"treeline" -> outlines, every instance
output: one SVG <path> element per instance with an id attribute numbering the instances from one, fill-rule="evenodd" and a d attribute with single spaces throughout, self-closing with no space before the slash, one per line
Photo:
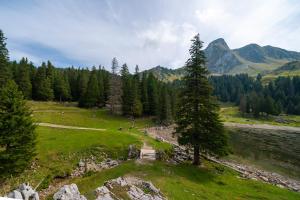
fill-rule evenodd
<path id="1" fill-rule="evenodd" d="M 159 123 L 168 123 L 172 121 L 175 110 L 176 93 L 171 85 L 160 81 L 152 74 L 144 73 L 140 73 L 137 65 L 134 74 L 129 73 L 128 65 L 124 64 L 119 71 L 118 61 L 115 57 L 112 62 L 112 73 L 99 66 L 98 68 L 94 67 L 90 70 L 87 68 L 56 68 L 50 61 L 44 62 L 38 67 L 34 66 L 32 62 L 29 62 L 27 58 L 23 58 L 18 62 L 14 61 L 9 64 L 7 76 L 15 81 L 26 99 L 30 100 L 45 101 L 76 101 L 80 107 L 84 107 L 88 108 L 95 107 L 109 107 L 112 113 L 135 117 L 144 116 L 155 116 Z"/>
<path id="2" fill-rule="evenodd" d="M 210 81 L 214 88 L 214 94 L 220 101 L 225 102 L 232 102 L 239 106 L 241 112 L 246 113 L 250 113 L 255 116 L 272 114 L 270 115 L 278 115 L 282 113 L 293 114 L 300 114 L 300 77 L 278 77 L 274 80 L 265 85 L 262 84 L 261 79 L 261 75 L 258 75 L 256 78 L 250 77 L 246 74 L 242 74 L 238 75 L 232 75 L 214 76 L 210 77 Z"/>

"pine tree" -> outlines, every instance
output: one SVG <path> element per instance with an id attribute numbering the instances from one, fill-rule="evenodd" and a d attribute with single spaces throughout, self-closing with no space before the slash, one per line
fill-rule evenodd
<path id="1" fill-rule="evenodd" d="M 11 73 L 9 67 L 9 53 L 7 47 L 6 49 L 6 44 L 5 42 L 6 38 L 5 38 L 3 33 L 1 29 L 0 30 L 0 87 L 2 87 L 8 80 L 12 78 L 11 75 Z"/>
<path id="2" fill-rule="evenodd" d="M 45 63 L 42 63 L 42 66 L 38 68 L 37 72 L 35 76 L 34 87 L 34 96 L 35 100 L 39 100 L 46 101 L 53 100 L 54 96 L 54 92 L 52 88 L 52 83 L 51 78 L 47 77 L 47 68 Z"/>
<path id="3" fill-rule="evenodd" d="M 86 92 L 89 79 L 88 75 L 88 71 L 83 69 L 82 68 L 79 72 L 79 74 L 77 78 L 78 87 L 77 90 L 79 101 L 81 101 L 84 96 Z"/>
<path id="4" fill-rule="evenodd" d="M 19 68 L 17 73 L 16 76 L 16 81 L 18 85 L 20 90 L 22 91 L 23 95 L 26 99 L 31 99 L 32 97 L 32 87 L 30 75 L 30 71 L 29 67 L 28 60 L 24 58 L 22 58 L 19 64 Z"/>
<path id="5" fill-rule="evenodd" d="M 208 81 L 208 71 L 205 65 L 205 57 L 204 52 L 202 49 L 202 41 L 200 41 L 199 34 L 193 38 L 190 50 L 190 57 L 186 63 L 186 74 L 183 79 L 183 83 L 179 98 L 179 103 L 176 124 L 177 124 L 176 131 L 178 135 L 178 143 L 186 145 L 192 145 L 194 148 L 194 157 L 193 164 L 197 165 L 201 164 L 200 159 L 200 150 L 219 155 L 223 155 L 227 153 L 227 143 L 226 136 L 224 133 L 224 128 L 222 123 L 220 120 L 218 110 L 218 106 L 212 96 L 212 88 Z"/>
<path id="6" fill-rule="evenodd" d="M 18 91 L 17 86 L 14 81 L 8 81 L 5 85 L 0 91 L 0 150 L 0 176 L 7 176 L 13 174 L 22 172 L 30 163 L 35 154 L 35 144 L 36 138 L 35 129 L 29 108 L 26 106 L 26 102 L 23 98 L 22 94 Z"/>
<path id="7" fill-rule="evenodd" d="M 138 65 L 136 65 L 135 72 L 134 77 L 133 75 L 132 88 L 133 103 L 132 108 L 132 115 L 135 117 L 139 117 L 141 116 L 143 112 L 143 108 L 141 100 L 140 82 L 139 77 L 139 69 Z"/>
<path id="8" fill-rule="evenodd" d="M 119 69 L 118 63 L 116 58 L 114 58 L 112 62 L 112 74 L 110 74 L 109 81 L 109 93 L 108 100 L 107 102 L 110 107 L 111 114 L 119 114 L 121 113 L 122 93 L 122 83 L 120 78 L 118 75 L 118 67 Z"/>
<path id="9" fill-rule="evenodd" d="M 100 95 L 98 86 L 97 73 L 95 68 L 94 67 L 90 75 L 86 91 L 83 97 L 79 103 L 80 106 L 84 107 L 88 107 L 88 108 L 97 106 L 99 101 L 99 97 Z"/>
<path id="10" fill-rule="evenodd" d="M 55 99 L 61 102 L 64 101 L 71 99 L 70 85 L 69 84 L 67 78 L 67 76 L 62 73 L 64 72 L 57 72 L 54 79 L 54 91 Z"/>
<path id="11" fill-rule="evenodd" d="M 147 79 L 148 81 L 147 74 L 145 73 L 142 74 L 141 89 L 141 98 L 143 114 L 148 115 L 149 115 L 150 111 L 149 110 L 149 105 L 148 90 L 148 86 L 147 81 L 148 83 Z"/>
<path id="12" fill-rule="evenodd" d="M 171 120 L 171 110 L 169 98 L 170 100 L 170 98 L 168 94 L 167 88 L 164 84 L 161 90 L 159 100 L 158 113 L 158 117 L 159 123 L 164 124 L 169 124 Z"/>
<path id="13" fill-rule="evenodd" d="M 154 116 L 157 115 L 158 109 L 158 93 L 157 84 L 157 80 L 151 72 L 148 77 L 147 84 L 148 97 L 149 107 L 149 114 Z"/>
<path id="14" fill-rule="evenodd" d="M 131 82 L 132 84 L 131 76 L 129 72 L 128 68 L 126 64 L 125 63 L 122 67 L 121 71 L 122 85 L 122 114 L 125 115 L 132 115 L 133 99 L 132 91 L 132 87 Z"/>
<path id="15" fill-rule="evenodd" d="M 98 85 L 99 93 L 99 98 L 98 103 L 99 101 L 99 106 L 102 107 L 105 105 L 105 99 L 104 84 L 104 72 L 101 68 L 101 66 L 99 66 L 99 68 L 97 72 Z"/>

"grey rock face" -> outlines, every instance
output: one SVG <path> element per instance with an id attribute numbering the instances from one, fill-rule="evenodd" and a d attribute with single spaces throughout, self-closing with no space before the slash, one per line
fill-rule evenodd
<path id="1" fill-rule="evenodd" d="M 150 182 L 146 181 L 133 177 L 120 177 L 106 182 L 104 185 L 96 189 L 95 194 L 96 192 L 97 199 L 95 200 L 103 200 L 122 199 L 122 197 L 120 197 L 118 193 L 114 193 L 111 191 L 121 191 L 124 196 L 124 192 L 126 192 L 128 196 L 129 199 L 134 200 L 166 200 L 166 198 L 162 196 L 159 189 L 158 189 Z M 144 191 L 148 191 L 147 193 Z"/>
<path id="2" fill-rule="evenodd" d="M 39 200 L 39 196 L 37 192 L 27 183 L 23 183 L 15 190 L 11 192 L 7 195 L 7 197 L 17 199 L 30 200 L 28 199 L 35 200 Z"/>
<path id="3" fill-rule="evenodd" d="M 228 72 L 234 67 L 241 64 L 241 63 L 234 53 L 234 52 L 230 50 L 230 49 L 224 40 L 225 39 L 220 38 L 210 43 L 206 49 L 205 50 L 205 54 L 207 62 L 207 66 L 210 71 L 216 73 L 224 73 Z"/>
<path id="4" fill-rule="evenodd" d="M 54 194 L 53 199 L 56 200 L 88 200 L 82 195 L 81 195 L 76 184 L 73 184 L 69 185 L 64 185 L 61 189 L 60 187 L 59 191 Z"/>

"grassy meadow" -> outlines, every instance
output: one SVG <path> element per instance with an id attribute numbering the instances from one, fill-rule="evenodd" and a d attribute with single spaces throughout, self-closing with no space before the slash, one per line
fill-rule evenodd
<path id="1" fill-rule="evenodd" d="M 256 181 L 238 178 L 238 174 L 230 169 L 205 161 L 205 167 L 195 167 L 188 164 L 177 165 L 173 165 L 158 161 L 141 164 L 133 161 L 126 161 L 116 168 L 104 170 L 96 173 L 90 173 L 83 177 L 70 179 L 72 178 L 63 179 L 76 167 L 79 160 L 93 155 L 99 160 L 103 159 L 103 151 L 111 158 L 121 159 L 126 157 L 128 145 L 134 144 L 140 147 L 145 143 L 157 149 L 170 149 L 170 145 L 165 143 L 159 142 L 145 135 L 141 130 L 143 127 L 152 126 L 153 122 L 147 118 L 136 120 L 134 128 L 131 128 L 132 124 L 131 120 L 123 117 L 111 116 L 105 109 L 82 109 L 77 107 L 72 103 L 68 103 L 62 104 L 50 102 L 27 102 L 33 111 L 33 116 L 36 122 L 52 123 L 54 124 L 106 129 L 103 131 L 81 130 L 44 127 L 37 127 L 37 153 L 35 161 L 36 165 L 34 169 L 28 170 L 16 177 L 11 177 L 0 185 L 0 194 L 3 195 L 13 188 L 24 182 L 30 182 L 31 185 L 36 186 L 42 179 L 43 181 L 38 190 L 46 187 L 56 181 L 64 180 L 65 184 L 72 183 L 76 183 L 80 191 L 90 199 L 94 199 L 93 191 L 107 180 L 121 176 L 131 175 L 150 180 L 170 199 L 266 199 L 279 199 L 284 200 L 300 198 L 300 194 L 283 189 L 267 184 Z"/>
<path id="2" fill-rule="evenodd" d="M 268 116 L 257 118 L 250 116 L 244 115 L 240 112 L 238 107 L 230 103 L 222 103 L 221 106 L 220 112 L 221 118 L 224 122 L 228 122 L 246 124 L 265 124 L 283 126 L 292 126 L 299 127 L 300 125 L 300 116 L 298 115 L 283 115 L 279 117 L 287 121 L 287 123 L 284 123 L 276 122 L 274 117 L 270 116 Z"/>

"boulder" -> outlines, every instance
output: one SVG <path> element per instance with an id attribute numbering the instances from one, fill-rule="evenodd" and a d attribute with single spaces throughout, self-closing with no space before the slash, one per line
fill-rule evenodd
<path id="1" fill-rule="evenodd" d="M 97 197 L 96 200 L 114 200 L 111 196 L 109 189 L 105 186 L 100 186 L 102 187 L 98 187 L 95 191 Z"/>
<path id="2" fill-rule="evenodd" d="M 35 200 L 39 200 L 39 196 L 37 192 L 33 189 L 32 188 L 28 183 L 23 183 L 15 190 L 14 190 L 7 195 L 7 197 L 17 199 L 30 200 L 28 199 Z"/>
<path id="3" fill-rule="evenodd" d="M 81 195 L 76 184 L 72 184 L 70 185 L 65 185 L 59 189 L 59 191 L 54 194 L 53 199 L 56 200 L 88 200 L 82 195 Z"/>

